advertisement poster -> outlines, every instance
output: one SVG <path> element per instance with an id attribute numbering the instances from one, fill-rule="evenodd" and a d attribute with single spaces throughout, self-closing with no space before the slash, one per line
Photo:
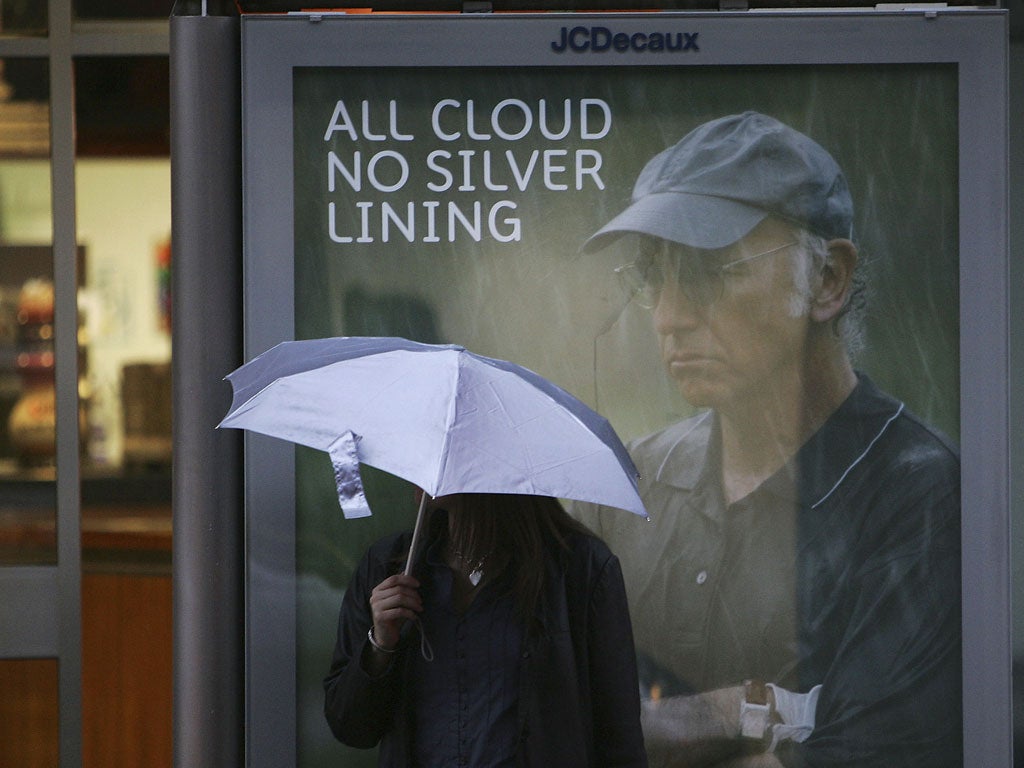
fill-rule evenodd
<path id="1" fill-rule="evenodd" d="M 620 269 L 636 260 L 637 239 L 625 236 L 596 251 L 582 249 L 588 238 L 628 207 L 635 180 L 649 160 L 709 120 L 754 111 L 774 118 L 822 145 L 844 171 L 853 204 L 853 241 L 865 290 L 861 336 L 851 350 L 854 367 L 956 446 L 959 436 L 959 281 L 957 85 L 955 65 L 908 65 L 708 67 L 450 68 L 300 67 L 293 69 L 295 337 L 398 336 L 429 343 L 450 343 L 525 366 L 571 392 L 606 416 L 626 443 L 698 414 L 664 369 L 652 315 L 623 289 Z M 373 518 L 346 522 L 339 514 L 329 459 L 318 451 L 298 449 L 296 465 L 298 608 L 298 753 L 302 768 L 375 765 L 375 755 L 336 744 L 322 718 L 322 680 L 330 661 L 341 595 L 365 548 L 384 533 L 410 527 L 415 510 L 411 485 L 366 468 L 364 475 Z M 645 696 L 668 695 L 668 689 L 648 682 Z"/>

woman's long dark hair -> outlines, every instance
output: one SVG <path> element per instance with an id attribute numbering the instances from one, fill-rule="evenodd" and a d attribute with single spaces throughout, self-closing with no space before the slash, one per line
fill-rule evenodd
<path id="1" fill-rule="evenodd" d="M 510 591 L 514 598 L 518 615 L 525 624 L 531 620 L 544 583 L 546 554 L 552 547 L 565 551 L 569 549 L 568 538 L 574 534 L 591 535 L 587 528 L 568 515 L 558 500 L 552 497 L 508 494 L 459 494 L 461 503 L 449 510 L 450 528 L 449 547 L 461 554 L 466 562 L 475 563 L 486 556 L 486 567 L 508 571 L 510 578 Z"/>

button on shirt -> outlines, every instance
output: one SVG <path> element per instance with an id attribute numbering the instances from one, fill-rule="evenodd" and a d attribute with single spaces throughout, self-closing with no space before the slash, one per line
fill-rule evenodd
<path id="1" fill-rule="evenodd" d="M 415 703 L 415 764 L 421 768 L 468 766 L 472 768 L 506 768 L 514 765 L 517 742 L 517 708 L 522 631 L 516 616 L 512 596 L 503 593 L 501 581 L 483 584 L 464 614 L 457 613 L 453 599 L 453 573 L 441 560 L 439 547 L 434 547 L 426 554 L 431 576 L 421 591 L 423 598 L 422 628 L 433 650 L 433 659 L 429 662 L 418 653 L 413 666 L 413 699 Z"/>
<path id="2" fill-rule="evenodd" d="M 731 505 L 724 502 L 719 481 L 717 440 L 712 439 L 710 449 L 684 464 L 694 478 L 691 492 L 681 494 L 676 486 L 654 482 L 647 490 L 645 503 L 652 512 L 653 523 L 636 527 L 628 542 L 612 536 L 626 563 L 649 562 L 658 565 L 643 572 L 648 578 L 639 578 L 636 569 L 626 575 L 635 626 L 669 630 L 638 634 L 638 647 L 647 657 L 640 662 L 649 666 L 647 678 L 664 695 L 700 691 L 740 684 L 750 676 L 796 687 L 797 649 L 796 524 L 799 502 L 795 476 L 782 470 L 755 491 Z"/>

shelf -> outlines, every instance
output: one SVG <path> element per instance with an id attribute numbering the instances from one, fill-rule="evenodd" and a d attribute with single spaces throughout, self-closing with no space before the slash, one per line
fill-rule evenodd
<path id="1" fill-rule="evenodd" d="M 83 507 L 99 505 L 113 506 L 124 505 L 169 505 L 171 501 L 171 470 L 169 465 L 151 469 L 121 470 L 95 467 L 83 467 L 81 471 L 81 503 Z M 20 467 L 15 461 L 0 460 L 0 487 L 3 491 L 3 506 L 29 507 L 33 506 L 52 507 L 54 503 L 56 472 L 53 467 L 31 468 Z"/>
<path id="2" fill-rule="evenodd" d="M 83 477 L 80 525 L 83 569 L 101 571 L 166 573 L 170 571 L 173 529 L 169 470 L 126 475 L 98 474 Z M 53 565 L 56 560 L 56 490 L 53 469 L 18 472 L 17 479 L 0 480 L 4 500 L 0 508 L 0 565 Z"/>

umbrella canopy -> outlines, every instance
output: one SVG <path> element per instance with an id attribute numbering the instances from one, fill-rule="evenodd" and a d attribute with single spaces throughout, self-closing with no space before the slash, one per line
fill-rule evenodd
<path id="1" fill-rule="evenodd" d="M 228 375 L 235 394 L 230 410 L 219 426 L 250 430 L 329 452 L 334 467 L 341 505 L 347 517 L 369 515 L 359 480 L 359 461 L 411 481 L 433 497 L 466 492 L 543 495 L 599 503 L 646 515 L 637 490 L 637 471 L 609 422 L 576 398 L 531 371 L 512 363 L 476 355 L 459 346 L 422 344 L 399 338 L 342 337 L 281 343 Z"/>

